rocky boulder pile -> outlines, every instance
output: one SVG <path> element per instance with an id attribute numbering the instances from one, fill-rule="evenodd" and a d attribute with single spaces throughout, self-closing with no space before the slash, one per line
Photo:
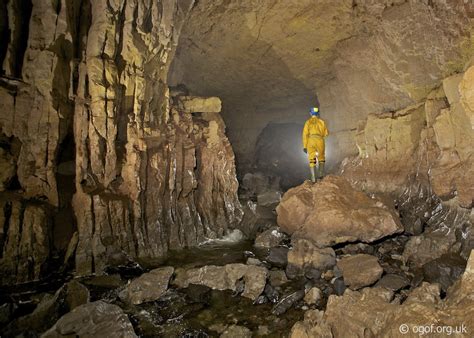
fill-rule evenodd
<path id="1" fill-rule="evenodd" d="M 345 337 L 349 331 L 354 336 L 365 337 L 369 336 L 398 337 L 401 333 L 411 337 L 418 336 L 420 332 L 415 331 L 421 326 L 432 328 L 431 323 L 436 328 L 447 327 L 453 331 L 444 333 L 448 335 L 456 333 L 460 336 L 468 336 L 474 324 L 474 250 L 463 275 L 448 291 L 445 299 L 440 299 L 440 288 L 438 284 L 425 283 L 410 292 L 406 300 L 400 306 L 399 301 L 393 298 L 393 291 L 385 288 L 366 288 L 359 291 L 346 290 L 343 296 L 330 296 L 325 311 L 313 310 L 306 312 L 304 321 L 296 323 L 292 330 L 291 337 Z"/>

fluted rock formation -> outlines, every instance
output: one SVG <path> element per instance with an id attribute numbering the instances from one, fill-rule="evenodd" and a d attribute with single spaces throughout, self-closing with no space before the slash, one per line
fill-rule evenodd
<path id="1" fill-rule="evenodd" d="M 8 190 L 15 191 L 22 207 L 10 207 L 24 211 L 7 214 L 9 222 L 1 222 L 3 255 L 0 262 L 5 271 L 21 274 L 18 280 L 37 278 L 52 249 L 46 229 L 77 228 L 79 238 L 76 254 L 76 270 L 81 274 L 102 271 L 106 264 L 132 259 L 147 259 L 162 257 L 169 248 L 176 249 L 194 245 L 205 238 L 218 236 L 241 220 L 241 212 L 238 200 L 233 151 L 224 133 L 224 123 L 218 114 L 188 114 L 173 106 L 166 80 L 169 64 L 174 52 L 180 29 L 194 1 L 110 1 L 64 0 L 53 2 L 34 0 L 19 4 L 14 1 L 3 4 L 0 31 L 2 42 L 0 61 L 3 65 L 0 81 L 0 125 L 2 153 L 1 165 L 10 168 L 14 158 L 15 175 L 2 174 L 2 185 Z M 29 251 L 12 252 L 9 247 L 28 240 L 22 233 L 31 227 L 33 234 L 46 236 L 29 244 L 37 246 L 33 251 L 40 256 L 31 261 Z M 43 211 L 51 209 L 54 213 L 72 209 L 75 215 L 75 224 L 65 224 L 56 219 L 53 227 Z M 9 262 L 17 262 L 20 267 L 30 264 L 32 273 L 9 268 Z M 3 224 L 27 224 L 17 228 Z"/>
<path id="2" fill-rule="evenodd" d="M 89 273 L 95 270 L 101 270 L 116 259 L 120 262 L 128 255 L 142 259 L 150 259 L 164 256 L 168 249 L 176 249 L 196 245 L 206 239 L 221 236 L 228 227 L 237 225 L 241 218 L 240 205 L 237 198 L 237 184 L 232 150 L 223 132 L 223 124 L 219 116 L 208 119 L 192 116 L 172 109 L 171 118 L 166 125 L 166 129 L 147 139 L 133 138 L 128 143 L 134 142 L 126 153 L 131 155 L 129 160 L 125 162 L 119 181 L 112 182 L 107 189 L 93 181 L 82 180 L 81 192 L 75 193 L 74 204 L 79 230 L 79 241 L 76 256 L 77 270 L 81 273 Z"/>
<path id="3" fill-rule="evenodd" d="M 51 238 L 51 213 L 42 205 L 19 200 L 15 200 L 7 201 L 5 200 L 0 203 L 0 270 L 0 282 L 7 283 L 18 283 L 38 279 L 47 268 L 48 259 L 50 254 Z"/>

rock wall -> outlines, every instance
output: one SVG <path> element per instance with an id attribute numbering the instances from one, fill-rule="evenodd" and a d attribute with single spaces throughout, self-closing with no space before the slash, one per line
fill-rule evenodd
<path id="1" fill-rule="evenodd" d="M 388 194 L 395 198 L 407 233 L 414 234 L 405 248 L 404 258 L 416 265 L 421 265 L 448 252 L 460 253 L 466 258 L 474 244 L 472 209 L 474 197 L 474 184 L 472 180 L 474 172 L 474 123 L 474 113 L 472 101 L 474 67 L 470 66 L 463 72 L 444 79 L 439 87 L 430 92 L 426 99 L 418 104 L 395 112 L 369 115 L 365 121 L 361 121 L 357 133 L 356 138 L 359 155 L 345 160 L 341 167 L 341 173 L 356 186 L 368 192 Z"/>
<path id="2" fill-rule="evenodd" d="M 170 249 L 177 249 L 196 244 L 205 238 L 218 236 L 240 221 L 241 215 L 237 194 L 233 151 L 224 133 L 225 127 L 219 115 L 184 112 L 173 105 L 166 82 L 169 64 L 174 52 L 181 27 L 194 1 L 98 0 L 64 0 L 51 2 L 38 0 L 19 4 L 12 0 L 3 5 L 0 32 L 2 38 L 0 92 L 1 166 L 9 169 L 2 172 L 2 196 L 5 200 L 1 236 L 1 252 L 2 282 L 13 282 L 39 278 L 53 251 L 59 249 L 52 246 L 57 233 L 66 228 L 79 233 L 75 259 L 78 274 L 99 273 L 109 264 L 125 262 L 130 259 L 153 259 L 161 257 Z M 75 216 L 64 222 L 64 218 L 48 216 L 44 210 L 56 215 L 73 210 Z M 27 274 L 23 268 L 12 269 L 10 262 L 29 267 Z M 27 230 L 39 239 L 35 241 L 26 235 Z M 39 256 L 32 260 L 31 252 L 37 252 Z M 11 203 L 10 193 L 19 201 Z M 12 251 L 16 243 L 25 243 Z"/>
<path id="3" fill-rule="evenodd" d="M 387 113 L 369 115 L 365 121 L 361 121 L 355 140 L 360 153 L 357 157 L 347 160 L 342 167 L 343 174 L 367 190 L 395 193 L 401 193 L 414 178 L 431 186 L 434 194 L 445 201 L 451 200 L 463 208 L 471 208 L 474 197 L 474 186 L 472 181 L 474 152 L 474 113 L 472 99 L 474 88 L 474 66 L 469 68 L 464 72 L 444 79 L 441 86 L 430 93 L 425 101 L 401 110 Z"/>

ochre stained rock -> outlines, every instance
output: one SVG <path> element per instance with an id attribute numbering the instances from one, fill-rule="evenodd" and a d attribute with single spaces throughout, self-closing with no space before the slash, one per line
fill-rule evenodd
<path id="1" fill-rule="evenodd" d="M 350 183 L 342 177 L 334 176 L 327 176 L 324 180 L 316 184 L 307 181 L 301 185 L 287 191 L 277 209 L 278 216 L 277 221 L 282 230 L 292 235 L 292 238 L 303 238 L 312 240 L 315 244 L 321 247 L 329 246 L 340 243 L 359 241 L 370 242 L 402 231 L 403 229 L 394 210 L 390 209 L 379 200 L 370 198 L 366 194 L 351 187 Z"/>

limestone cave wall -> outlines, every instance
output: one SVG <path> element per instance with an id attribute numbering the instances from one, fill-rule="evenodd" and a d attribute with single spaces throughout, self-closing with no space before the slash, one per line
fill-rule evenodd
<path id="1" fill-rule="evenodd" d="M 124 264 L 131 260 L 148 260 L 163 257 L 168 250 L 192 246 L 207 238 L 221 235 L 240 221 L 241 213 L 237 192 L 233 151 L 225 135 L 225 126 L 219 114 L 186 111 L 175 105 L 166 81 L 170 61 L 174 53 L 182 25 L 195 1 L 101 0 L 56 0 L 2 1 L 0 13 L 1 63 L 0 92 L 0 157 L 1 177 L 0 262 L 2 283 L 20 282 L 37 279 L 72 254 L 78 274 L 101 273 L 108 264 Z"/>

